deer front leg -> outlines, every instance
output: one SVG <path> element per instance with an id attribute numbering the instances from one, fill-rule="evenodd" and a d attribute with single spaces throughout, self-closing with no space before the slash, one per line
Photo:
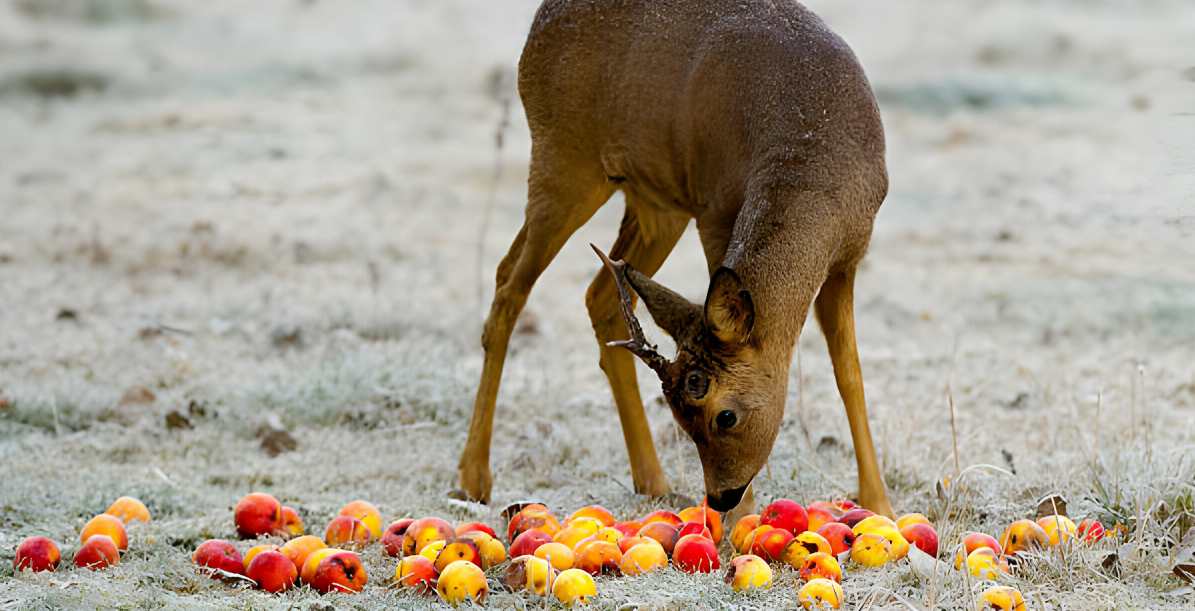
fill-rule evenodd
<path id="1" fill-rule="evenodd" d="M 529 196 L 524 225 L 498 268 L 495 295 L 482 333 L 482 343 L 485 354 L 482 373 L 475 399 L 467 440 L 458 464 L 459 483 L 465 497 L 489 503 L 492 487 L 490 453 L 495 405 L 510 337 L 518 317 L 534 284 L 568 239 L 612 195 L 612 188 L 603 181 L 599 166 L 570 163 L 566 160 L 548 156 L 533 144 L 529 184 Z"/>
<path id="2" fill-rule="evenodd" d="M 817 317 L 825 335 L 839 391 L 844 403 L 850 427 L 857 462 L 860 502 L 862 506 L 876 513 L 894 517 L 878 462 L 869 426 L 862 375 L 857 350 L 853 312 L 853 290 L 855 273 L 853 269 L 848 272 L 832 274 L 824 283 L 816 301 Z"/>

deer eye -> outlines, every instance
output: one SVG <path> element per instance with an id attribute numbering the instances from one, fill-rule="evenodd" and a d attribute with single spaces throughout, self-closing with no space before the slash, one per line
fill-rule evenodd
<path id="1" fill-rule="evenodd" d="M 686 374 L 684 386 L 686 394 L 692 399 L 698 400 L 703 398 L 707 393 L 709 385 L 709 380 L 707 375 L 704 371 L 698 370 L 692 370 Z"/>
<path id="2" fill-rule="evenodd" d="M 732 410 L 724 410 L 715 415 L 715 423 L 719 429 L 731 429 L 737 422 L 737 416 Z"/>

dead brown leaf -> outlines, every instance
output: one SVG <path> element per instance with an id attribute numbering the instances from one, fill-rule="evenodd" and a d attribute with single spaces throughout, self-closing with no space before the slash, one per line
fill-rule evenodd
<path id="1" fill-rule="evenodd" d="M 262 429 L 258 434 L 261 441 L 261 448 L 264 453 L 271 457 L 297 449 L 298 443 L 296 439 L 285 430 L 277 429 Z"/>
<path id="2" fill-rule="evenodd" d="M 1068 500 L 1060 494 L 1054 493 L 1046 496 L 1039 500 L 1037 510 L 1037 519 L 1054 515 L 1068 516 L 1067 511 Z"/>
<path id="3" fill-rule="evenodd" d="M 126 390 L 119 401 L 119 405 L 123 406 L 132 405 L 141 405 L 153 403 L 156 399 L 156 395 L 148 388 L 144 386 L 133 386 Z"/>
<path id="4" fill-rule="evenodd" d="M 1175 566 L 1173 570 L 1175 575 L 1189 583 L 1195 585 L 1195 564 L 1181 564 Z"/>
<path id="5" fill-rule="evenodd" d="M 165 419 L 165 424 L 166 428 L 171 430 L 184 429 L 189 429 L 193 428 L 191 421 L 179 411 L 175 410 L 166 414 Z"/>

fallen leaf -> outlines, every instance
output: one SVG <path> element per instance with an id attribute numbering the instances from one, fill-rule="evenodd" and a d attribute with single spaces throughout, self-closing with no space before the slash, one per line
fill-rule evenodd
<path id="1" fill-rule="evenodd" d="M 1191 584 L 1195 585 L 1195 564 L 1181 564 L 1175 566 L 1173 570 L 1175 575 Z"/>
<path id="2" fill-rule="evenodd" d="M 271 429 L 263 433 L 259 433 L 259 437 L 261 441 L 261 448 L 263 452 L 272 457 L 297 449 L 298 443 L 296 439 L 285 430 L 275 429 Z"/>
<path id="3" fill-rule="evenodd" d="M 79 317 L 77 310 L 70 308 L 60 308 L 55 315 L 55 320 L 62 321 L 77 321 Z"/>
<path id="4" fill-rule="evenodd" d="M 1053 515 L 1068 516 L 1067 511 L 1067 507 L 1068 503 L 1067 499 L 1060 494 L 1055 493 L 1046 496 L 1038 501 L 1037 514 L 1038 519 Z"/>
<path id="5" fill-rule="evenodd" d="M 184 415 L 177 411 L 171 411 L 165 415 L 165 424 L 166 428 L 171 430 L 184 429 L 189 429 L 193 428 L 191 421 Z"/>
<path id="6" fill-rule="evenodd" d="M 1121 569 L 1118 554 L 1114 552 L 1107 554 L 1101 562 L 1101 566 L 1106 573 L 1115 578 L 1119 578 L 1121 574 Z"/>
<path id="7" fill-rule="evenodd" d="M 505 522 L 509 522 L 513 516 L 527 506 L 533 504 L 542 504 L 546 505 L 543 500 L 535 499 L 525 499 L 518 501 L 512 502 L 502 509 L 501 514 Z M 452 494 L 460 492 L 463 497 L 463 491 L 454 490 L 449 493 L 450 498 L 458 498 Z M 459 498 L 459 500 L 466 500 L 463 498 Z"/>
<path id="8" fill-rule="evenodd" d="M 135 386 L 126 390 L 119 401 L 119 405 L 125 406 L 130 405 L 149 404 L 155 402 L 156 396 L 151 390 L 144 386 Z"/>

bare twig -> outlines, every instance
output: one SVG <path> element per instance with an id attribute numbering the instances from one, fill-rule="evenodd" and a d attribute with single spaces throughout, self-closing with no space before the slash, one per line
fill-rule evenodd
<path id="1" fill-rule="evenodd" d="M 502 174 L 502 160 L 501 155 L 505 142 L 505 131 L 509 127 L 512 96 L 502 82 L 495 85 L 499 92 L 500 118 L 495 130 L 494 137 L 495 145 L 491 184 L 487 196 L 486 202 L 483 208 L 476 249 L 476 278 L 478 311 L 485 317 L 484 289 L 485 285 L 483 266 L 485 250 L 485 239 L 490 227 L 497 196 L 498 187 Z"/>

